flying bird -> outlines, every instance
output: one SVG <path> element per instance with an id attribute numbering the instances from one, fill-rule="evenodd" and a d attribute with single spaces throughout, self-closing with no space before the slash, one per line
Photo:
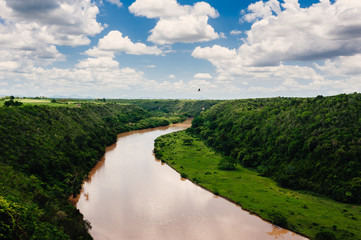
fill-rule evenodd
<path id="1" fill-rule="evenodd" d="M 198 92 L 200 92 L 200 88 L 199 87 Z"/>

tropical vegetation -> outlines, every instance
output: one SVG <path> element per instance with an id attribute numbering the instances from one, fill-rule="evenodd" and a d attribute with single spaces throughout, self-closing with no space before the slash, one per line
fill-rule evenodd
<path id="1" fill-rule="evenodd" d="M 25 104 L 21 106 L 12 105 L 0 108 L 0 234 L 0 239 L 92 239 L 88 232 L 90 224 L 84 220 L 82 214 L 68 201 L 68 197 L 77 194 L 84 179 L 90 170 L 101 157 L 104 152 L 105 147 L 115 142 L 118 133 L 137 129 L 168 125 L 173 122 L 183 121 L 186 117 L 179 115 L 170 117 L 164 116 L 158 117 L 135 105 L 122 105 L 113 103 L 101 104 L 75 104 L 70 108 L 66 106 L 62 107 L 52 106 L 49 100 L 46 105 Z"/>
<path id="2" fill-rule="evenodd" d="M 282 186 L 294 189 L 301 189 L 328 196 L 338 201 L 352 203 L 361 203 L 361 94 L 354 93 L 349 95 L 343 94 L 330 97 L 319 96 L 315 98 L 279 98 L 257 99 L 227 101 L 216 105 L 194 119 L 192 127 L 189 131 L 201 137 L 207 144 L 223 154 L 238 160 L 243 166 L 256 169 L 261 175 L 272 178 Z"/>

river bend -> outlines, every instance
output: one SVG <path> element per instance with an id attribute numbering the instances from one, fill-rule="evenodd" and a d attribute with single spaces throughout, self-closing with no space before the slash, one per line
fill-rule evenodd
<path id="1" fill-rule="evenodd" d="M 189 120 L 187 123 L 175 124 L 171 126 L 120 134 L 116 143 L 107 148 L 103 158 L 92 171 L 88 180 L 83 184 L 82 191 L 78 198 L 76 205 L 83 215 L 92 224 L 91 235 L 97 240 L 145 240 L 198 240 L 202 239 L 213 240 L 256 240 L 279 239 L 295 240 L 305 238 L 281 228 L 275 226 L 243 210 L 238 206 L 199 187 L 187 180 L 183 181 L 178 173 L 168 166 L 163 164 L 155 159 L 153 154 L 154 140 L 159 136 L 176 131 L 182 130 L 190 126 Z"/>

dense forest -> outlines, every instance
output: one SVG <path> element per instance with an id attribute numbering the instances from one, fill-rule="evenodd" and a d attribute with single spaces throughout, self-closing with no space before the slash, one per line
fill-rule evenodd
<path id="1" fill-rule="evenodd" d="M 144 109 L 158 115 L 171 114 L 179 114 L 184 115 L 188 117 L 192 117 L 197 116 L 200 112 L 205 111 L 209 109 L 214 105 L 223 101 L 221 100 L 183 100 L 171 99 L 163 100 L 141 99 L 112 99 L 107 101 L 126 104 L 133 104 L 139 106 Z"/>
<path id="2" fill-rule="evenodd" d="M 256 169 L 261 175 L 273 178 L 282 186 L 309 191 L 328 196 L 338 201 L 353 203 L 361 203 L 361 94 L 354 93 L 350 95 L 345 94 L 329 97 L 319 96 L 315 98 L 279 98 L 237 100 L 227 101 L 214 106 L 194 119 L 192 126 L 188 131 L 199 136 L 210 146 L 227 156 L 231 156 L 244 166 Z"/>
<path id="3" fill-rule="evenodd" d="M 78 193 L 82 183 L 88 172 L 103 155 L 105 147 L 115 142 L 118 133 L 132 130 L 166 125 L 184 120 L 185 116 L 158 117 L 135 105 L 109 104 L 84 104 L 71 108 L 65 107 L 35 106 L 29 105 L 0 107 L 0 239 L 92 239 L 88 232 L 89 223 L 83 220 L 81 213 L 66 200 L 70 195 Z"/>

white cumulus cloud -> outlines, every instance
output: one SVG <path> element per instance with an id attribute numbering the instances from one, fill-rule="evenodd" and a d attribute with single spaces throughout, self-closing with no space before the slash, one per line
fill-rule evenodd
<path id="1" fill-rule="evenodd" d="M 175 79 L 177 77 L 173 74 L 171 74 L 167 76 L 169 77 L 167 78 L 171 79 Z"/>
<path id="2" fill-rule="evenodd" d="M 218 12 L 206 2 L 198 2 L 193 5 L 179 5 L 176 0 L 136 0 L 129 8 L 130 11 L 137 16 L 143 16 L 149 18 L 154 18 L 158 19 L 156 26 L 151 30 L 151 34 L 148 38 L 148 40 L 158 44 L 172 44 L 176 42 L 183 42 L 188 43 L 208 41 L 219 38 L 220 36 L 213 28 L 208 22 L 209 17 L 214 18 L 218 17 Z"/>
<path id="3" fill-rule="evenodd" d="M 243 32 L 239 30 L 233 30 L 229 33 L 232 35 L 241 35 Z"/>
<path id="4" fill-rule="evenodd" d="M 248 21 L 248 22 L 252 21 L 256 19 L 269 17 L 273 15 L 274 13 L 278 15 L 281 11 L 280 4 L 277 0 L 270 0 L 267 2 L 259 1 L 255 3 L 249 5 L 248 8 L 249 13 L 244 16 L 244 20 Z"/>
<path id="5" fill-rule="evenodd" d="M 123 4 L 118 0 L 105 0 L 107 1 L 118 6 L 119 7 L 121 7 Z"/>
<path id="6" fill-rule="evenodd" d="M 243 20 L 252 22 L 251 30 L 244 32 L 247 36 L 239 47 L 232 49 L 217 45 L 210 47 L 196 47 L 191 54 L 194 58 L 209 60 L 216 69 L 218 75 L 215 80 L 229 83 L 249 91 L 265 93 L 303 95 L 306 91 L 309 95 L 321 93 L 325 94 L 353 90 L 361 91 L 361 83 L 355 85 L 355 79 L 361 76 L 361 23 L 361 1 L 339 0 L 332 3 L 328 0 L 323 0 L 306 8 L 301 8 L 297 0 L 286 0 L 282 1 L 271 0 L 269 1 L 260 1 L 250 5 L 242 17 Z M 353 82 L 353 88 L 346 87 Z"/>
<path id="7" fill-rule="evenodd" d="M 194 75 L 193 78 L 198 79 L 211 79 L 213 78 L 212 75 L 211 75 L 208 73 L 198 73 Z"/>
<path id="8" fill-rule="evenodd" d="M 275 0 L 271 0 L 265 3 L 261 1 L 251 5 L 248 9 L 248 13 L 242 17 L 247 20 L 256 20 L 247 34 L 246 42 L 238 50 L 240 54 L 244 55 L 245 64 L 252 65 L 278 65 L 282 61 L 290 61 L 299 60 L 303 61 L 314 60 L 319 60 L 342 56 L 346 56 L 361 52 L 361 10 L 361 1 L 339 0 L 334 3 L 324 0 L 319 3 L 314 4 L 308 8 L 300 8 L 299 4 L 297 0 L 285 0 L 282 5 L 283 11 L 278 10 L 280 3 Z"/>
<path id="9" fill-rule="evenodd" d="M 51 64 L 52 62 L 64 59 L 64 57 L 56 48 L 57 45 L 70 46 L 75 46 L 86 45 L 90 43 L 89 36 L 93 36 L 99 33 L 103 30 L 103 26 L 98 22 L 96 18 L 99 12 L 98 7 L 89 0 L 49 0 L 45 1 L 39 0 L 26 1 L 18 0 L 0 0 L 0 50 L 4 53 L 0 57 L 0 61 L 16 61 L 22 67 L 32 64 Z"/>
<path id="10" fill-rule="evenodd" d="M 335 59 L 329 59 L 324 62 L 324 64 L 316 64 L 316 67 L 320 70 L 322 70 L 326 74 L 330 76 L 337 76 L 346 77 L 352 75 L 361 75 L 361 54 L 356 54 L 358 55 L 350 56 L 342 56 Z"/>
<path id="11" fill-rule="evenodd" d="M 142 43 L 134 43 L 130 40 L 128 36 L 123 36 L 121 32 L 117 31 L 110 31 L 107 35 L 100 39 L 97 46 L 87 51 L 86 53 L 91 56 L 96 56 L 113 55 L 114 52 L 124 52 L 128 54 L 137 55 L 143 55 L 147 54 L 152 55 L 158 55 L 162 54 L 162 50 L 155 46 L 148 46 Z"/>

